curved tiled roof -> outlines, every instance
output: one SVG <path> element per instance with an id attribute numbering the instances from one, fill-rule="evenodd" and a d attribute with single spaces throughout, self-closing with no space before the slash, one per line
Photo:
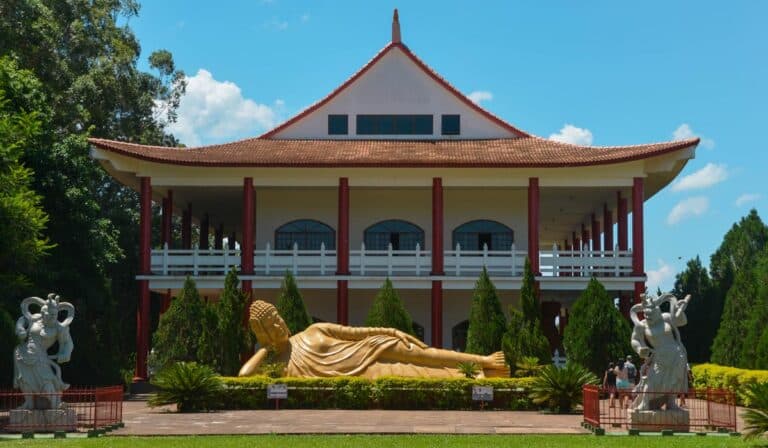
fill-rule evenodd
<path id="1" fill-rule="evenodd" d="M 88 141 L 95 147 L 129 157 L 157 163 L 192 166 L 247 167 L 516 167 L 568 167 L 610 164 L 643 159 L 668 153 L 697 145 L 700 139 L 696 139 L 629 146 L 598 147 L 573 145 L 531 136 L 507 139 L 464 140 L 297 140 L 253 138 L 230 143 L 193 148 L 181 148 L 150 146 L 93 138 Z"/>

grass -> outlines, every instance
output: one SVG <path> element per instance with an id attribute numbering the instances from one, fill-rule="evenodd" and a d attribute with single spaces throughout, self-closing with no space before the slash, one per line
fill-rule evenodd
<path id="1" fill-rule="evenodd" d="M 175 448 L 198 447 L 214 447 L 218 448 L 239 447 L 345 448 L 388 447 L 408 448 L 431 447 L 447 448 L 460 447 L 530 447 L 553 448 L 557 447 L 578 448 L 630 448 L 634 447 L 651 448 L 707 448 L 767 447 L 768 441 L 744 442 L 739 437 L 723 436 L 683 436 L 675 437 L 643 436 L 635 437 L 555 435 L 369 435 L 260 435 L 256 436 L 199 436 L 177 437 L 104 437 L 96 439 L 73 438 L 55 441 L 55 446 L 52 439 L 20 440 L 0 442 L 0 447 L 80 447 L 139 448 L 160 446 Z"/>

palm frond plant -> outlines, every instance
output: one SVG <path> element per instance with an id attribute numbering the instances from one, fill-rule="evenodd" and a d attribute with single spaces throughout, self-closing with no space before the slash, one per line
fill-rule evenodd
<path id="1" fill-rule="evenodd" d="M 459 372 L 463 374 L 466 378 L 471 379 L 475 378 L 479 372 L 480 368 L 478 364 L 473 362 L 460 362 L 457 366 Z"/>
<path id="2" fill-rule="evenodd" d="M 748 384 L 746 394 L 751 407 L 744 411 L 742 416 L 745 423 L 744 438 L 748 440 L 754 439 L 768 435 L 768 382 Z"/>
<path id="3" fill-rule="evenodd" d="M 161 370 L 151 382 L 160 389 L 158 393 L 149 399 L 148 403 L 151 407 L 172 404 L 176 404 L 178 412 L 193 412 L 214 409 L 219 401 L 224 388 L 223 384 L 218 376 L 210 367 L 192 362 L 176 362 Z"/>
<path id="4" fill-rule="evenodd" d="M 568 363 L 565 367 L 559 368 L 553 365 L 547 365 L 539 371 L 530 388 L 529 396 L 535 404 L 543 405 L 556 413 L 567 413 L 583 401 L 582 387 L 587 384 L 597 384 L 598 378 L 588 370 L 576 363 Z"/>
<path id="5" fill-rule="evenodd" d="M 541 370 L 544 366 L 540 364 L 538 357 L 532 356 L 523 356 L 516 364 L 517 369 L 514 374 L 518 377 L 524 377 L 533 376 Z"/>

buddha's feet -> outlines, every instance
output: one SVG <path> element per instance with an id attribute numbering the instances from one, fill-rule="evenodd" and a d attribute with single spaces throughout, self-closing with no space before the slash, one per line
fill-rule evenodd
<path id="1" fill-rule="evenodd" d="M 485 378 L 486 377 L 509 377 L 510 371 L 507 365 L 503 352 L 496 352 L 484 357 L 483 368 Z"/>

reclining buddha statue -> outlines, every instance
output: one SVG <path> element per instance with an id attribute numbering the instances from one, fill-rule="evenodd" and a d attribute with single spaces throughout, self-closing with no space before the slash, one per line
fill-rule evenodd
<path id="1" fill-rule="evenodd" d="M 444 378 L 465 376 L 458 369 L 458 363 L 475 363 L 479 370 L 478 377 L 509 377 L 509 371 L 501 351 L 487 356 L 476 355 L 429 347 L 417 338 L 404 332 L 391 328 L 352 327 L 329 323 L 317 323 L 292 336 L 287 326 L 272 304 L 258 300 L 253 302 L 250 308 L 249 324 L 261 347 L 240 369 L 239 376 L 251 376 L 257 374 L 272 352 L 273 360 L 285 364 L 285 375 L 291 377 L 319 377 L 352 376 L 375 378 L 382 376 L 427 377 Z"/>

